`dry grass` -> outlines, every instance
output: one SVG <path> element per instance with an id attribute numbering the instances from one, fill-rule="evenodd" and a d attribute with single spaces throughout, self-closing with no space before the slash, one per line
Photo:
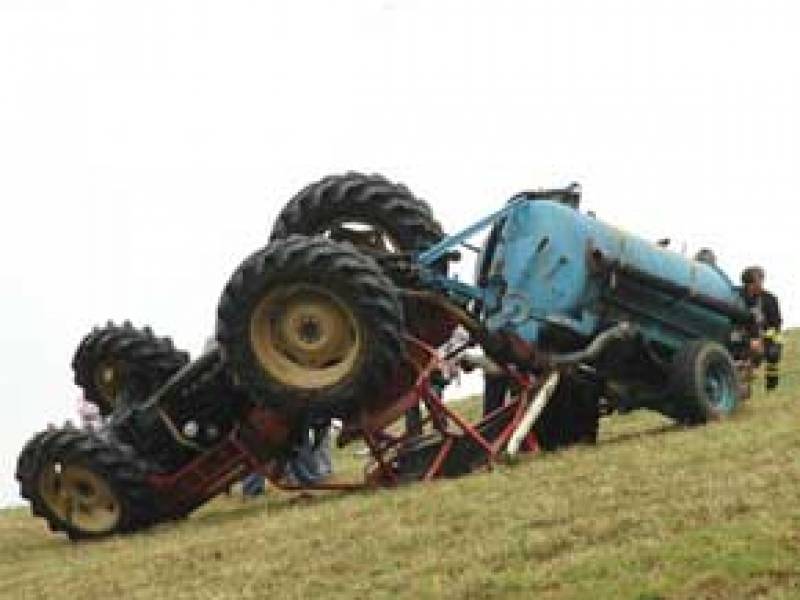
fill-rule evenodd
<path id="1" fill-rule="evenodd" d="M 388 491 L 296 501 L 289 495 L 273 494 L 268 499 L 246 502 L 236 498 L 219 499 L 185 522 L 162 526 L 142 534 L 75 546 L 50 533 L 23 508 L 0 512 L 0 596 L 11 598 L 439 598 L 800 598 L 800 374 L 787 375 L 781 393 L 753 398 L 734 419 L 700 429 L 676 429 L 658 416 L 644 413 L 605 420 L 601 445 L 526 459 L 517 464 L 459 480 Z M 792 336 L 785 369 L 798 369 L 800 335 Z"/>

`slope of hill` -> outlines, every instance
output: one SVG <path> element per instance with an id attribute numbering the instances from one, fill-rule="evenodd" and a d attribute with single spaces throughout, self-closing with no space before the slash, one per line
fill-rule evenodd
<path id="1" fill-rule="evenodd" d="M 165 525 L 141 534 L 76 545 L 46 531 L 42 520 L 30 518 L 27 509 L 0 510 L 0 597 L 17 598 L 439 598 L 800 598 L 800 332 L 794 331 L 788 344 L 783 385 L 777 394 L 757 393 L 732 420 L 700 428 L 678 429 L 656 415 L 641 413 L 604 420 L 601 443 L 595 448 L 580 448 L 547 456 L 529 456 L 515 465 L 457 480 L 354 495 L 330 495 L 305 501 L 278 492 L 261 501 L 220 498 L 184 522 Z"/>

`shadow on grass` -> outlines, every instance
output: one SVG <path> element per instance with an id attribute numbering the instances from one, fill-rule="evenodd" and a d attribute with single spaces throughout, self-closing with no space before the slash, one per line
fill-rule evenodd
<path id="1" fill-rule="evenodd" d="M 655 437 L 670 433 L 688 430 L 692 428 L 676 423 L 668 423 L 663 425 L 635 431 L 621 433 L 617 434 L 610 438 L 601 441 L 596 445 L 601 449 L 605 446 L 621 444 L 634 440 L 645 438 Z"/>

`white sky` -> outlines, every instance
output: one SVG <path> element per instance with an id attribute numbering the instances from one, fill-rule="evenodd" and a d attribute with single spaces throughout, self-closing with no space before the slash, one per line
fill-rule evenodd
<path id="1" fill-rule="evenodd" d="M 17 498 L 12 469 L 24 440 L 51 421 L 59 422 L 73 414 L 75 393 L 69 364 L 75 345 L 92 326 L 109 318 L 149 324 L 195 353 L 212 329 L 217 298 L 225 280 L 241 258 L 264 243 L 275 214 L 299 187 L 323 175 L 350 169 L 381 172 L 408 185 L 431 202 L 448 231 L 470 223 L 520 189 L 582 182 L 585 209 L 649 238 L 664 237 L 715 248 L 723 266 L 735 276 L 747 262 L 766 265 L 769 285 L 780 295 L 788 324 L 800 325 L 800 294 L 796 278 L 800 231 L 795 208 L 800 136 L 800 9 L 795 1 L 429 1 L 264 2 L 0 0 L 0 180 L 3 325 L 0 331 L 0 506 Z"/>

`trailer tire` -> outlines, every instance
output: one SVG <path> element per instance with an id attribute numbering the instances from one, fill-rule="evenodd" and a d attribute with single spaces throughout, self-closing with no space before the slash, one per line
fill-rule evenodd
<path id="1" fill-rule="evenodd" d="M 132 448 L 103 437 L 92 431 L 80 430 L 67 423 L 63 428 L 52 428 L 36 435 L 27 443 L 19 457 L 16 470 L 16 478 L 20 485 L 20 495 L 30 502 L 32 514 L 45 518 L 52 531 L 64 531 L 71 540 L 102 537 L 116 533 L 126 533 L 147 527 L 159 519 L 155 492 L 147 483 L 149 470 L 145 462 L 136 457 Z"/>
<path id="2" fill-rule="evenodd" d="M 673 357 L 670 385 L 671 406 L 669 412 L 677 421 L 689 425 L 701 424 L 729 416 L 736 410 L 739 398 L 736 368 L 734 361 L 729 352 L 718 343 L 706 340 L 693 340 L 686 343 Z"/>
<path id="3" fill-rule="evenodd" d="M 149 327 L 136 328 L 127 320 L 121 325 L 116 325 L 110 321 L 103 327 L 96 327 L 82 339 L 75 352 L 72 362 L 75 383 L 83 390 L 85 400 L 97 406 L 102 417 L 112 413 L 121 398 L 131 402 L 145 399 L 174 374 L 189 362 L 189 354 L 176 349 L 171 339 L 167 337 L 157 337 Z"/>
<path id="4" fill-rule="evenodd" d="M 274 241 L 296 234 L 309 236 L 324 235 L 340 241 L 348 241 L 367 253 L 378 255 L 389 253 L 413 254 L 429 248 L 444 238 L 441 226 L 436 220 L 428 203 L 412 194 L 406 186 L 392 182 L 378 174 L 368 175 L 354 172 L 328 176 L 305 187 L 290 200 L 275 220 L 270 239 Z M 407 326 L 410 333 L 433 346 L 439 346 L 450 338 L 457 324 L 437 307 L 419 300 L 407 299 L 405 303 Z M 443 274 L 447 274 L 447 261 L 442 261 L 436 268 Z M 366 232 L 345 228 L 347 223 L 367 228 Z M 391 262 L 387 261 L 386 271 L 390 278 L 394 275 Z M 394 278 L 397 285 L 403 284 L 401 275 Z"/>
<path id="5" fill-rule="evenodd" d="M 247 258 L 234 272 L 224 290 L 218 306 L 217 337 L 235 381 L 256 404 L 291 413 L 304 412 L 323 419 L 350 415 L 360 407 L 381 397 L 380 391 L 392 379 L 393 373 L 406 361 L 403 311 L 396 289 L 374 260 L 356 250 L 351 244 L 338 242 L 322 237 L 308 237 L 295 235 L 271 244 Z"/>

